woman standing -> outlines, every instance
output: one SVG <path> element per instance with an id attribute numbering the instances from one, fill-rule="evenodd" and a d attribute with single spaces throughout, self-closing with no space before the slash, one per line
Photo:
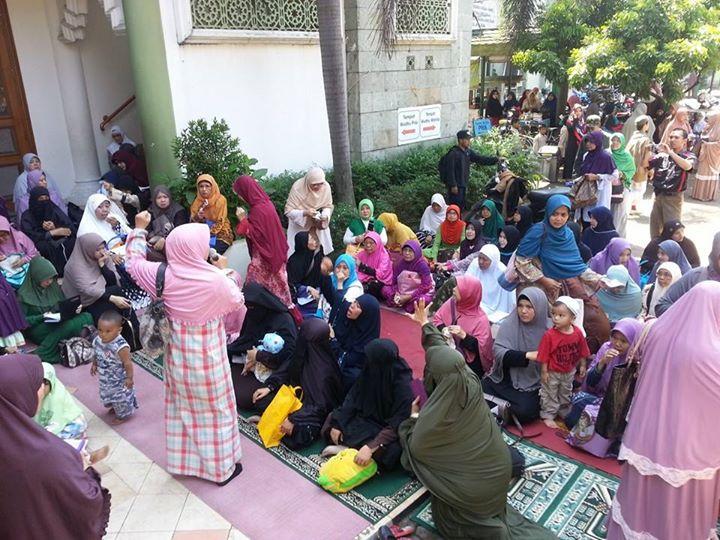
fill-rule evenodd
<path id="1" fill-rule="evenodd" d="M 202 174 L 196 179 L 197 195 L 190 208 L 190 220 L 195 223 L 204 223 L 210 228 L 210 246 L 222 255 L 234 241 L 228 214 L 227 200 L 221 193 L 214 177 L 208 174 Z"/>
<path id="2" fill-rule="evenodd" d="M 65 316 L 58 322 L 51 323 L 45 322 L 44 314 L 50 312 L 59 312 L 58 306 L 66 298 L 57 282 L 58 273 L 50 261 L 42 257 L 36 257 L 30 263 L 27 278 L 17 293 L 18 300 L 30 327 L 25 331 L 27 335 L 39 347 L 33 352 L 45 362 L 53 364 L 60 363 L 61 359 L 58 349 L 58 345 L 61 340 L 80 335 L 81 330 L 85 327 L 93 324 L 93 319 L 90 313 L 86 312 Z"/>
<path id="3" fill-rule="evenodd" d="M 698 158 L 698 167 L 691 197 L 694 199 L 702 201 L 714 201 L 717 196 L 720 177 L 720 111 L 716 110 L 710 112 L 707 117 L 707 125 L 701 145 L 701 149 Z"/>
<path id="4" fill-rule="evenodd" d="M 549 91 L 542 105 L 541 110 L 543 120 L 549 121 L 548 122 L 549 127 L 557 127 L 557 106 L 558 102 L 554 93 Z"/>
<path id="5" fill-rule="evenodd" d="M 288 219 L 287 239 L 288 249 L 288 256 L 293 255 L 295 235 L 299 232 L 308 232 L 317 238 L 325 253 L 329 254 L 333 252 L 333 247 L 329 223 L 334 208 L 331 187 L 326 180 L 324 170 L 318 167 L 312 167 L 305 176 L 293 182 L 285 207 L 285 214 Z"/>
<path id="6" fill-rule="evenodd" d="M 242 471 L 240 439 L 228 356 L 223 316 L 242 307 L 243 297 L 234 280 L 222 271 L 228 264 L 223 256 L 208 265 L 210 229 L 203 224 L 186 224 L 174 229 L 168 236 L 166 244 L 167 265 L 163 298 L 171 332 L 170 341 L 166 345 L 164 380 L 165 388 L 165 407 L 168 471 L 173 474 L 195 476 L 224 485 Z M 146 228 L 150 221 L 149 212 L 141 212 L 136 218 L 136 228 L 128 238 L 128 270 L 137 283 L 154 298 L 156 279 L 161 264 L 146 261 Z"/>
<path id="7" fill-rule="evenodd" d="M 622 133 L 613 133 L 610 138 L 610 144 L 612 156 L 620 173 L 620 177 L 616 183 L 612 188 L 613 193 L 611 197 L 611 208 L 616 229 L 621 237 L 626 237 L 626 232 L 627 218 L 628 210 L 627 205 L 630 194 L 630 190 L 636 170 L 635 159 L 626 148 L 626 144 L 625 139 Z"/>
<path id="8" fill-rule="evenodd" d="M 563 179 L 567 180 L 574 177 L 574 167 L 579 149 L 581 148 L 583 139 L 587 130 L 582 105 L 577 104 L 572 107 L 572 113 L 565 124 L 568 132 L 567 144 L 565 148 L 564 156 Z"/>
<path id="9" fill-rule="evenodd" d="M 618 459 L 624 460 L 621 481 L 610 511 L 608 539 L 635 538 L 643 535 L 661 540 L 677 538 L 680 530 L 684 539 L 697 540 L 714 537 L 717 524 L 718 501 L 720 497 L 720 459 L 716 450 L 720 444 L 720 433 L 708 427 L 715 424 L 720 403 L 720 368 L 717 361 L 717 352 L 720 348 L 720 283 L 705 281 L 695 286 L 674 304 L 653 326 L 641 351 L 643 361 Z M 698 339 L 678 339 L 691 334 Z"/>
<path id="10" fill-rule="evenodd" d="M 503 107 L 499 99 L 499 91 L 496 89 L 492 89 L 485 105 L 485 116 L 490 119 L 493 126 L 497 126 L 503 115 Z"/>
<path id="11" fill-rule="evenodd" d="M 251 260 L 247 270 L 246 283 L 255 282 L 266 288 L 290 308 L 294 307 L 289 288 L 287 274 L 287 241 L 275 208 L 267 194 L 255 179 L 249 176 L 240 176 L 234 181 L 233 190 L 249 207 L 248 214 L 240 207 L 237 213 L 239 221 L 236 231 L 238 234 L 246 237 Z"/>
<path id="12" fill-rule="evenodd" d="M 175 227 L 189 222 L 189 216 L 188 211 L 179 204 L 173 200 L 170 190 L 165 185 L 159 185 L 152 189 L 152 199 L 148 210 L 151 216 L 152 220 L 148 228 L 148 260 L 155 262 L 165 262 L 166 258 L 164 253 L 165 241 L 167 236 Z"/>
<path id="13" fill-rule="evenodd" d="M 110 515 L 110 493 L 101 485 L 100 476 L 93 468 L 84 469 L 77 452 L 58 437 L 32 420 L 40 408 L 39 395 L 43 388 L 44 371 L 40 358 L 32 355 L 10 355 L 2 358 L 0 365 L 0 416 L 3 426 L 3 435 L 0 439 L 0 474 L 6 487 L 0 499 L 1 530 L 4 538 L 25 538 L 50 537 L 60 539 L 99 539 L 105 535 Z"/>
<path id="14" fill-rule="evenodd" d="M 575 216 L 576 221 L 581 220 L 586 223 L 590 221 L 590 213 L 601 207 L 611 210 L 612 184 L 619 179 L 619 172 L 610 151 L 604 149 L 604 136 L 602 131 L 591 131 L 584 137 L 583 142 L 586 151 L 583 157 L 579 170 L 584 179 L 597 184 L 597 201 L 595 205 L 576 209 Z"/>

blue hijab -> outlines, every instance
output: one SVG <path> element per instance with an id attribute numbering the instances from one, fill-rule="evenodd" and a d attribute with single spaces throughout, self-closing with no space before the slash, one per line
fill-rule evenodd
<path id="1" fill-rule="evenodd" d="M 679 267 L 683 275 L 692 269 L 682 248 L 677 242 L 671 239 L 668 239 L 661 242 L 658 246 L 669 258 L 669 261 L 676 263 Z M 663 261 L 658 260 L 653 267 L 650 276 L 649 283 L 655 281 L 657 270 L 662 262 Z"/>
<path id="2" fill-rule="evenodd" d="M 614 291 L 610 289 L 602 289 L 597 294 L 597 299 L 611 322 L 616 322 L 624 318 L 636 318 L 639 314 L 642 308 L 642 293 L 640 288 L 631 277 L 627 269 L 624 265 L 613 265 L 607 271 L 606 276 L 611 279 L 621 282 L 625 285 L 618 291 Z"/>
<path id="3" fill-rule="evenodd" d="M 567 225 L 557 229 L 550 225 L 549 218 L 559 207 L 564 206 L 570 211 L 571 205 L 570 200 L 566 196 L 558 194 L 550 197 L 547 201 L 544 220 L 532 226 L 523 238 L 517 250 L 517 256 L 533 258 L 538 257 L 542 264 L 542 270 L 545 276 L 554 279 L 564 279 L 576 277 L 583 273 L 587 268 L 581 257 L 573 232 Z"/>
<path id="4" fill-rule="evenodd" d="M 334 265 L 335 269 L 341 263 L 345 263 L 349 270 L 349 276 L 343 283 L 342 292 L 346 291 L 350 285 L 358 280 L 356 265 L 354 258 L 347 254 L 341 254 L 336 260 Z M 331 276 L 332 283 L 334 288 L 337 288 L 337 279 L 334 273 Z"/>

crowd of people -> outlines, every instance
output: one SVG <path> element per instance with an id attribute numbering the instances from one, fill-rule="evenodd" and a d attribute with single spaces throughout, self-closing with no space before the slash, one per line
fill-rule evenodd
<path id="1" fill-rule="evenodd" d="M 624 460 L 622 484 L 612 511 L 611 538 L 631 537 L 649 530 L 656 538 L 669 538 L 679 520 L 698 533 L 714 528 L 720 481 L 717 460 L 703 433 L 720 393 L 706 381 L 718 371 L 712 360 L 720 346 L 720 235 L 716 233 L 706 266 L 681 222 L 681 205 L 663 202 L 659 186 L 683 186 L 696 161 L 686 149 L 687 131 L 670 124 L 667 141 L 643 163 L 654 175 L 657 212 L 653 237 L 640 260 L 635 258 L 613 205 L 611 184 L 630 175 L 631 161 L 620 133 L 606 143 L 598 130 L 585 133 L 583 115 L 573 114 L 583 151 L 578 167 L 595 198 L 579 205 L 586 191 L 550 196 L 540 222 L 521 198 L 483 199 L 466 214 L 465 188 L 471 164 L 492 165 L 498 160 L 473 154 L 463 130 L 447 164 L 449 205 L 442 194 L 434 194 L 418 224 L 404 224 L 393 212 L 376 215 L 372 199 L 362 198 L 344 233 L 342 246 L 333 246 L 330 232 L 334 197 L 322 169 L 313 167 L 293 184 L 285 208 L 287 231 L 263 186 L 250 176 L 239 176 L 232 187 L 240 202 L 233 228 L 228 203 L 211 174 L 196 178 L 196 198 L 186 210 L 165 186 L 148 186 L 141 155 L 118 128 L 107 151 L 112 167 L 79 214 L 65 204 L 37 155 L 28 155 L 15 194 L 22 215 L 0 217 L 0 344 L 6 357 L 0 361 L 0 406 L 15 438 L 3 437 L 2 478 L 25 485 L 16 465 L 31 463 L 66 495 L 64 505 L 87 507 L 82 523 L 50 506 L 50 495 L 41 494 L 45 527 L 75 532 L 100 531 L 107 521 L 108 499 L 91 464 L 102 458 L 83 446 L 87 424 L 50 370 L 60 361 L 64 339 L 87 337 L 94 352 L 91 373 L 98 376 L 99 399 L 120 424 L 139 414 L 130 353 L 140 348 L 140 320 L 160 289 L 169 328 L 164 357 L 167 469 L 171 474 L 195 476 L 224 486 L 242 472 L 237 410 L 264 412 L 284 384 L 303 387 L 303 406 L 282 422 L 282 443 L 295 450 L 324 440 L 324 457 L 355 447 L 359 466 L 374 460 L 382 470 L 405 466 L 429 488 L 436 527 L 449 539 L 525 533 L 540 538 L 545 534 L 505 505 L 519 457 L 503 441 L 497 421 L 529 422 L 541 418 L 549 427 L 563 429 L 569 443 L 601 457 L 618 456 Z M 613 369 L 641 353 L 643 360 L 627 431 L 605 437 L 592 430 L 610 388 Z M 425 360 L 423 408 L 408 365 L 393 340 L 381 339 L 382 305 L 403 312 L 421 325 Z M 251 260 L 244 276 L 229 267 L 225 254 L 237 236 L 245 239 Z M 16 514 L 6 525 L 17 538 L 34 526 Z M 641 114 L 630 142 L 650 124 Z M 33 355 L 22 354 L 27 339 L 37 346 Z M 680 403 L 696 403 L 690 419 Z"/>

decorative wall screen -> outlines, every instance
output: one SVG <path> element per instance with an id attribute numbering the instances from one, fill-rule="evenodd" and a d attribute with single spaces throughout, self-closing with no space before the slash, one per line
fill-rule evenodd
<path id="1" fill-rule="evenodd" d="M 218 29 L 264 31 L 309 32 L 318 32 L 317 7 L 315 0 L 191 0 L 192 26 L 197 29 Z"/>
<path id="2" fill-rule="evenodd" d="M 442 35 L 449 36 L 451 32 L 451 18 L 452 0 L 397 0 L 397 33 L 411 37 L 415 35 Z"/>

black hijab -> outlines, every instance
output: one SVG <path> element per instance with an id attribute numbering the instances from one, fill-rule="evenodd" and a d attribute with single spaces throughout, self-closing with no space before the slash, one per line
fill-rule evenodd
<path id="1" fill-rule="evenodd" d="M 73 229 L 68 218 L 59 207 L 52 202 L 48 189 L 40 186 L 36 186 L 29 191 L 29 198 L 28 209 L 21 217 L 21 228 L 27 235 L 33 237 L 32 233 L 40 229 L 44 238 L 46 232 L 42 227 L 43 221 L 52 221 L 56 227 L 67 227 Z M 47 200 L 39 200 L 43 196 L 47 196 Z"/>
<path id="2" fill-rule="evenodd" d="M 482 226 L 480 222 L 476 220 L 470 220 L 465 227 L 467 232 L 467 226 L 472 226 L 475 232 L 475 238 L 472 240 L 465 239 L 461 242 L 460 247 L 459 259 L 462 260 L 471 254 L 480 250 L 481 247 L 486 243 L 486 239 L 482 235 Z"/>
<path id="3" fill-rule="evenodd" d="M 591 259 L 593 255 L 591 249 L 585 244 L 581 240 L 581 229 L 580 225 L 576 222 L 572 221 L 568 221 L 567 226 L 572 231 L 582 259 L 586 263 Z"/>
<path id="4" fill-rule="evenodd" d="M 520 221 L 514 224 L 519 231 L 522 237 L 524 237 L 526 233 L 534 224 L 533 219 L 533 212 L 530 206 L 527 205 L 517 206 L 516 211 L 520 216 Z"/>
<path id="5" fill-rule="evenodd" d="M 646 273 L 650 272 L 657 261 L 658 250 L 660 243 L 671 238 L 677 230 L 686 228 L 679 219 L 665 222 L 660 236 L 653 239 L 649 242 L 643 252 L 641 259 L 641 272 Z M 682 241 L 678 242 L 690 265 L 694 268 L 700 266 L 700 258 L 695 245 L 689 238 L 684 237 Z"/>
<path id="6" fill-rule="evenodd" d="M 515 251 L 520 243 L 522 236 L 519 230 L 514 225 L 507 225 L 500 230 L 502 232 L 507 240 L 507 244 L 504 248 L 500 248 L 501 260 L 503 264 L 507 265 L 512 255 Z"/>
<path id="7" fill-rule="evenodd" d="M 364 355 L 366 345 L 374 339 L 380 338 L 380 308 L 378 300 L 374 296 L 367 294 L 363 294 L 356 299 L 362 310 L 361 316 L 354 320 L 349 319 L 346 313 L 351 303 L 344 300 L 341 310 L 334 328 L 337 340 L 343 352 Z"/>
<path id="8" fill-rule="evenodd" d="M 321 244 L 317 251 L 313 252 L 308 248 L 309 232 L 302 231 L 295 234 L 295 252 L 288 258 L 287 267 L 288 281 L 293 286 L 303 285 L 318 288 L 321 282 L 321 263 L 324 256 L 324 252 Z"/>
<path id="9" fill-rule="evenodd" d="M 166 236 L 174 227 L 178 213 L 186 211 L 181 205 L 174 201 L 170 191 L 165 185 L 159 185 L 152 189 L 152 199 L 150 204 L 148 210 L 152 217 L 149 234 L 151 236 Z M 156 200 L 159 194 L 165 194 L 171 202 L 167 208 L 161 208 L 156 204 Z"/>

